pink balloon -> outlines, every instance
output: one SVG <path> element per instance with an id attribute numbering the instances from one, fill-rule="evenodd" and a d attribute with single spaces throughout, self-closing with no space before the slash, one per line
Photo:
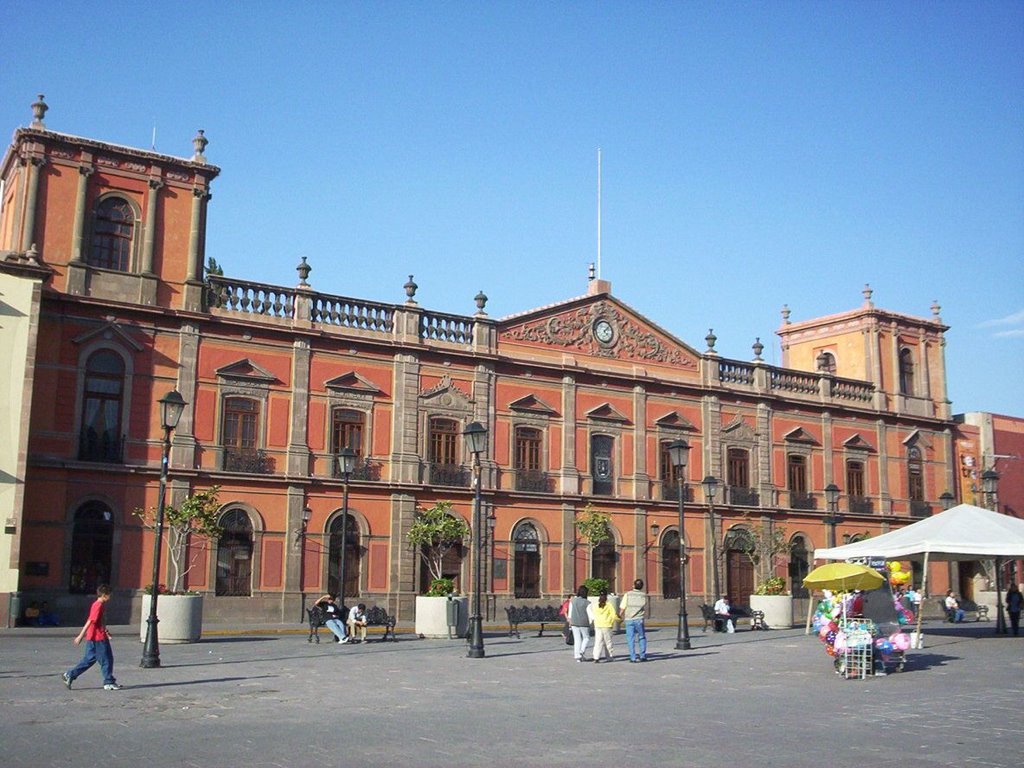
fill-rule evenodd
<path id="1" fill-rule="evenodd" d="M 904 651 L 910 648 L 910 641 L 909 636 L 901 632 L 896 632 L 891 635 L 889 639 L 892 645 L 897 650 Z"/>

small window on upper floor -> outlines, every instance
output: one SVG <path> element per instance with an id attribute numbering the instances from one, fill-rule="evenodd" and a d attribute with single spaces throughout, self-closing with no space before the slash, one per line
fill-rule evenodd
<path id="1" fill-rule="evenodd" d="M 914 395 L 915 384 L 914 379 L 914 368 L 913 353 L 911 349 L 907 348 L 902 348 L 899 354 L 899 381 L 900 393 L 906 395 Z"/>
<path id="2" fill-rule="evenodd" d="M 819 354 L 817 360 L 820 373 L 821 372 L 836 375 L 836 361 L 835 356 L 830 352 L 824 351 Z"/>
<path id="3" fill-rule="evenodd" d="M 94 213 L 91 242 L 87 261 L 90 266 L 124 272 L 130 270 L 132 246 L 135 229 L 135 216 L 132 207 L 125 199 L 118 197 L 107 197 L 98 204 Z"/>

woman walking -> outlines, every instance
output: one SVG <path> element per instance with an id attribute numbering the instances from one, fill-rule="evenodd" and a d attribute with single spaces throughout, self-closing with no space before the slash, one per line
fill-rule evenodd
<path id="1" fill-rule="evenodd" d="M 576 662 L 583 662 L 590 637 L 589 631 L 590 617 L 590 605 L 588 599 L 588 588 L 582 584 L 578 589 L 576 595 L 568 601 L 566 616 L 572 633 L 574 644 L 574 657 Z"/>
<path id="2" fill-rule="evenodd" d="M 600 662 L 603 654 L 610 660 L 612 656 L 612 632 L 617 616 L 612 606 L 608 601 L 608 593 L 602 589 L 597 606 L 592 606 L 593 620 L 595 631 L 595 638 L 593 654 L 594 663 Z"/>

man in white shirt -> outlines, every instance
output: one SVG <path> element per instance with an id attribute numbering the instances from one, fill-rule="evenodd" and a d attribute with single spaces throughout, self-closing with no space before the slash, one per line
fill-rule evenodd
<path id="1" fill-rule="evenodd" d="M 947 615 L 950 621 L 958 623 L 963 621 L 965 614 L 964 610 L 959 607 L 959 604 L 952 590 L 948 590 L 945 599 L 945 607 Z"/>
<path id="2" fill-rule="evenodd" d="M 731 608 L 728 597 L 723 595 L 714 605 L 714 611 L 717 616 L 724 617 L 724 621 L 727 633 L 735 633 L 734 621 L 732 617 Z"/>

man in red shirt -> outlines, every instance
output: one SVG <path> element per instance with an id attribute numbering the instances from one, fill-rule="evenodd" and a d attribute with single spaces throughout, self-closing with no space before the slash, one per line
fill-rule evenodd
<path id="1" fill-rule="evenodd" d="M 79 645 L 84 638 L 86 642 L 86 649 L 82 660 L 73 668 L 62 674 L 62 679 L 67 688 L 71 689 L 74 680 L 98 662 L 104 678 L 104 690 L 119 690 L 123 687 L 117 683 L 113 675 L 113 655 L 104 619 L 104 609 L 111 596 L 111 591 L 108 585 L 103 584 L 97 587 L 97 599 L 91 606 L 89 616 L 79 635 L 74 640 L 74 644 Z"/>

